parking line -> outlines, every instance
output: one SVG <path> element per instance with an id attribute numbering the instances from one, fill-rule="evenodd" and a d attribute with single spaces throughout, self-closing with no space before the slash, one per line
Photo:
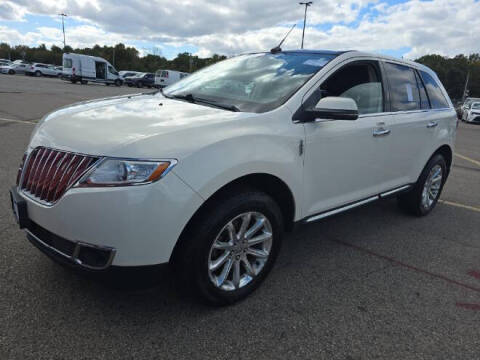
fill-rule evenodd
<path id="1" fill-rule="evenodd" d="M 473 211 L 478 212 L 480 212 L 480 208 L 475 207 L 454 202 L 443 200 L 438 200 L 438 202 L 448 205 L 462 208 Z"/>
<path id="2" fill-rule="evenodd" d="M 0 118 L 0 121 L 12 122 L 28 124 L 32 125 L 36 125 L 36 122 L 31 121 L 19 120 L 3 118 Z"/>
<path id="3" fill-rule="evenodd" d="M 463 155 L 456 153 L 455 152 L 455 156 L 456 156 L 462 159 L 470 162 L 478 166 L 480 166 L 480 161 L 475 160 Z"/>

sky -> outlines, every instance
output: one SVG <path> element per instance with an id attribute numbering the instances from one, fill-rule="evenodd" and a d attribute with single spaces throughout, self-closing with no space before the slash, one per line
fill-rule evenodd
<path id="1" fill-rule="evenodd" d="M 300 49 L 303 23 L 304 7 L 291 0 L 168 0 L 0 0 L 0 41 L 13 45 L 23 44 L 32 46 L 41 44 L 62 46 L 63 39 L 60 13 L 66 13 L 65 26 L 67 45 L 74 47 L 90 47 L 95 44 L 112 45 L 120 42 L 137 48 L 141 55 L 152 54 L 161 55 L 171 59 L 181 52 L 189 52 L 204 58 L 215 53 L 229 56 L 252 51 L 264 51 L 276 46 L 293 24 L 297 25 L 283 45 L 284 49 Z M 374 52 L 412 59 L 431 53 L 447 56 L 480 52 L 480 0 L 316 0 L 308 10 L 305 37 L 305 49 L 358 50 Z"/>

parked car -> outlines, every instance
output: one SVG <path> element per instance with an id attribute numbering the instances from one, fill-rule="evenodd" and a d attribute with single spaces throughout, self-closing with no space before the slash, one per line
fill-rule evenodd
<path id="1" fill-rule="evenodd" d="M 119 73 L 120 77 L 124 80 L 128 77 L 137 76 L 135 75 L 142 74 L 141 72 L 133 71 L 120 71 Z"/>
<path id="2" fill-rule="evenodd" d="M 4 74 L 14 75 L 15 74 L 25 74 L 25 73 L 29 66 L 29 64 L 23 63 L 16 63 L 14 62 L 9 65 L 0 66 L 0 72 Z"/>
<path id="3" fill-rule="evenodd" d="M 474 102 L 480 102 L 480 98 L 477 98 L 470 97 L 466 98 L 461 108 L 462 110 L 462 117 L 461 119 L 466 122 L 467 116 L 471 107 L 471 104 Z"/>
<path id="4" fill-rule="evenodd" d="M 56 76 L 61 77 L 62 77 L 63 73 L 63 67 L 61 66 L 55 66 L 54 68 L 56 72 Z"/>
<path id="5" fill-rule="evenodd" d="M 63 53 L 63 78 L 72 82 L 73 83 L 79 82 L 82 84 L 86 84 L 90 81 L 100 83 L 105 83 L 105 85 L 115 84 L 117 86 L 122 86 L 123 81 L 116 69 L 106 60 L 102 58 L 80 54 L 70 53 Z"/>
<path id="6" fill-rule="evenodd" d="M 189 75 L 189 73 L 179 72 L 180 71 L 166 70 L 157 70 L 155 74 L 155 86 L 159 88 L 162 88 L 172 84 Z"/>
<path id="7" fill-rule="evenodd" d="M 10 65 L 12 62 L 10 60 L 4 59 L 0 59 L 0 66 Z"/>
<path id="8" fill-rule="evenodd" d="M 131 87 L 135 86 L 140 88 L 145 87 L 146 87 L 150 88 L 155 86 L 154 79 L 154 74 L 152 73 L 141 73 L 134 76 L 125 78 L 125 84 L 130 87 Z"/>
<path id="9" fill-rule="evenodd" d="M 58 76 L 59 72 L 58 71 L 55 67 L 54 65 L 45 64 L 41 63 L 33 63 L 26 69 L 25 74 L 27 75 L 40 77 L 41 76 L 50 76 L 50 77 L 54 76 Z"/>
<path id="10" fill-rule="evenodd" d="M 10 191 L 15 216 L 31 242 L 54 259 L 81 269 L 104 271 L 113 268 L 171 264 L 179 283 L 215 305 L 232 303 L 246 296 L 259 286 L 271 269 L 279 252 L 284 231 L 291 231 L 295 224 L 310 223 L 377 200 L 396 196 L 401 209 L 418 216 L 425 216 L 434 209 L 451 168 L 457 121 L 453 105 L 435 73 L 419 63 L 354 51 L 276 51 L 242 55 L 209 66 L 156 93 L 137 94 L 76 104 L 46 115 L 36 126 L 18 171 L 17 184 Z"/>
<path id="11" fill-rule="evenodd" d="M 474 102 L 470 104 L 468 108 L 465 112 L 465 121 L 471 123 L 480 123 L 480 102 Z"/>

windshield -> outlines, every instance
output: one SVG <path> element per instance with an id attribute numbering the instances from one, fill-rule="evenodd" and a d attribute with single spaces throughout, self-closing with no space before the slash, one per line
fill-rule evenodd
<path id="1" fill-rule="evenodd" d="M 213 103 L 234 106 L 241 111 L 252 112 L 262 112 L 269 111 L 281 105 L 301 87 L 318 71 L 336 56 L 331 54 L 301 53 L 287 53 L 272 54 L 267 53 L 244 55 L 225 60 L 203 69 L 188 76 L 164 89 L 165 96 L 170 97 L 191 95 L 195 98 L 208 99 Z"/>
<path id="2" fill-rule="evenodd" d="M 480 109 L 480 103 L 475 103 L 472 105 L 472 109 Z"/>

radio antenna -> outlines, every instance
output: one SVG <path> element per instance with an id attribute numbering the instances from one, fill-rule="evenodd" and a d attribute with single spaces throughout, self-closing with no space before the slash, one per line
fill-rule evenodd
<path id="1" fill-rule="evenodd" d="M 273 54 L 277 53 L 282 51 L 281 46 L 293 29 L 295 28 L 296 24 L 293 24 L 293 26 L 291 28 L 279 44 L 279 45 L 271 49 L 270 52 Z"/>

